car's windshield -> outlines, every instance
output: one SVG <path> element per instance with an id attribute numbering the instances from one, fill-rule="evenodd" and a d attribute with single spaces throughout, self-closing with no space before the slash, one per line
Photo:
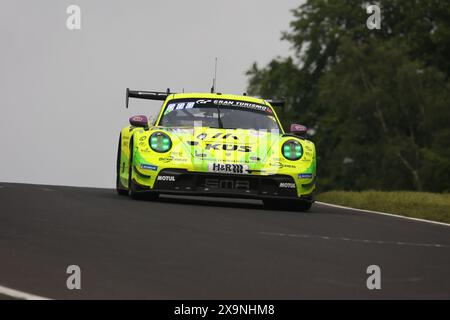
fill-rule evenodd
<path id="1" fill-rule="evenodd" d="M 277 130 L 281 130 L 271 108 L 261 104 L 254 103 L 235 100 L 217 99 L 177 99 L 169 102 L 158 125 L 169 127 L 173 127 L 196 126 L 233 129 Z"/>

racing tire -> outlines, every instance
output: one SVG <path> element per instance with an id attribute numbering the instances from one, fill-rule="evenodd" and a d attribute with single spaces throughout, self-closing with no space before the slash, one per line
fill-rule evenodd
<path id="1" fill-rule="evenodd" d="M 129 162 L 128 183 L 128 188 L 127 192 L 132 199 L 137 200 L 157 200 L 159 196 L 160 195 L 156 192 L 150 191 L 137 191 L 138 189 L 132 178 L 133 162 L 133 138 L 131 138 L 130 143 L 130 157 Z"/>
<path id="2" fill-rule="evenodd" d="M 275 210 L 275 209 L 279 208 L 279 205 L 277 200 L 271 199 L 263 199 L 263 203 L 266 208 L 269 209 Z"/>
<path id="3" fill-rule="evenodd" d="M 311 209 L 313 203 L 309 201 L 296 201 L 295 205 L 294 206 L 297 212 L 298 211 L 303 212 L 307 211 Z"/>
<path id="4" fill-rule="evenodd" d="M 311 208 L 313 203 L 311 201 L 297 200 L 286 200 L 268 199 L 264 199 L 263 202 L 266 208 L 274 210 L 299 211 L 302 212 L 308 211 Z"/>
<path id="5" fill-rule="evenodd" d="M 116 190 L 118 194 L 124 196 L 128 195 L 128 190 L 124 189 L 124 188 L 120 180 L 121 160 L 120 162 L 121 152 L 121 134 L 119 137 L 118 149 L 116 167 Z"/>

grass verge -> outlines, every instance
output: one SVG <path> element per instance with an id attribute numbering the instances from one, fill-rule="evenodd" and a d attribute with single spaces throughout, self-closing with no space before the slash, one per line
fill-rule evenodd
<path id="1" fill-rule="evenodd" d="M 429 193 L 423 192 L 397 191 L 393 192 L 375 191 L 363 191 L 359 192 L 339 191 L 332 191 L 322 193 L 317 195 L 317 200 L 323 202 L 355 208 L 377 211 L 402 215 L 409 217 L 418 218 L 448 223 L 450 223 L 450 194 Z"/>

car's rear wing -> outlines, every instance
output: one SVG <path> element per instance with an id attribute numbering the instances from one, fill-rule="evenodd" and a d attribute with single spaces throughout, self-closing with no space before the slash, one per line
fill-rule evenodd
<path id="1" fill-rule="evenodd" d="M 142 91 L 130 90 L 128 87 L 126 90 L 126 108 L 128 108 L 129 102 L 129 98 L 133 98 L 151 100 L 165 101 L 167 97 L 171 94 L 175 94 L 171 92 L 170 91 L 169 87 L 166 92 L 148 91 Z M 264 100 L 272 105 L 272 106 L 277 107 L 284 107 L 285 105 L 285 101 L 282 97 L 281 99 L 264 99 Z"/>
<path id="2" fill-rule="evenodd" d="M 168 88 L 166 92 L 146 91 L 140 91 L 130 90 L 128 87 L 126 90 L 126 108 L 128 108 L 129 102 L 129 98 L 145 99 L 149 100 L 153 100 L 164 101 L 171 94 L 172 94 Z"/>

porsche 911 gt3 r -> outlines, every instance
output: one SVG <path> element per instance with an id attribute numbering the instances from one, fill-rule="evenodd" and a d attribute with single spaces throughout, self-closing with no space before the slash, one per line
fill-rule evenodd
<path id="1" fill-rule="evenodd" d="M 126 104 L 128 108 L 129 97 L 163 101 L 157 120 L 150 124 L 145 115 L 134 116 L 129 119 L 130 125 L 122 129 L 119 140 L 117 163 L 117 193 L 135 198 L 144 196 L 149 199 L 156 199 L 159 194 L 178 194 L 234 197 L 260 199 L 268 206 L 296 208 L 301 211 L 308 210 L 312 206 L 316 177 L 316 154 L 314 144 L 305 138 L 306 128 L 300 125 L 293 124 L 289 133 L 285 133 L 269 100 L 241 95 L 232 95 L 216 93 L 174 93 L 166 92 L 134 91 L 126 90 Z"/>

